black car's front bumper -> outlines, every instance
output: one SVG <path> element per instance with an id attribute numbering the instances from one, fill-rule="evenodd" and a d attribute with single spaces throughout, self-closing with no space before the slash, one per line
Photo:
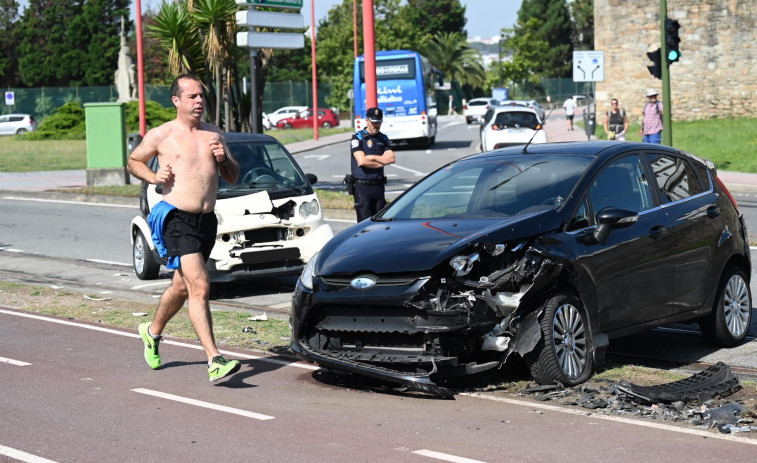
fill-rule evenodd
<path id="1" fill-rule="evenodd" d="M 311 349 L 305 344 L 295 339 L 290 346 L 296 355 L 304 360 L 317 363 L 322 367 L 354 373 L 380 380 L 388 381 L 399 384 L 412 390 L 430 393 L 445 398 L 452 399 L 453 395 L 448 389 L 438 386 L 431 380 L 431 376 L 435 371 L 427 373 L 411 373 L 398 371 L 345 359 L 338 359 L 318 353 Z"/>

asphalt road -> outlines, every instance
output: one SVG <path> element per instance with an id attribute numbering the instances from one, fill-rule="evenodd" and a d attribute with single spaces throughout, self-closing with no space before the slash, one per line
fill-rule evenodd
<path id="1" fill-rule="evenodd" d="M 217 383 L 208 383 L 203 354 L 196 345 L 168 341 L 160 347 L 165 366 L 153 372 L 144 362 L 137 334 L 0 310 L 0 375 L 4 391 L 0 396 L 0 461 L 51 462 L 154 461 L 167 462 L 234 461 L 278 462 L 311 461 L 349 462 L 364 461 L 422 462 L 435 461 L 480 462 L 531 461 L 571 462 L 639 461 L 640 455 L 653 456 L 656 462 L 677 462 L 692 459 L 700 462 L 752 461 L 757 439 L 624 416 L 603 416 L 491 392 L 474 395 L 460 394 L 453 400 L 435 400 L 428 396 L 375 390 L 359 382 L 349 382 L 304 364 L 245 352 L 224 352 L 226 356 L 241 359 L 244 366 L 233 378 Z"/>
<path id="2" fill-rule="evenodd" d="M 256 352 L 223 352 L 244 362 L 241 372 L 225 382 L 208 383 L 202 353 L 195 344 L 167 342 L 160 349 L 167 365 L 155 372 L 145 366 L 136 330 L 112 330 L 0 309 L 0 385 L 0 461 L 52 462 L 149 461 L 366 461 L 483 461 L 634 461 L 652 456 L 657 461 L 751 461 L 757 439 L 641 419 L 595 415 L 582 410 L 551 406 L 494 391 L 476 395 L 458 394 L 454 401 L 441 401 L 426 396 L 377 389 L 369 382 L 338 377 L 309 365 Z M 94 289 L 111 292 L 112 296 L 152 299 L 166 287 L 168 274 L 153 282 L 138 281 L 131 268 L 128 224 L 137 208 L 61 202 L 46 202 L 5 196 L 0 201 L 0 278 L 40 284 L 62 284 L 91 294 Z M 757 343 L 754 339 L 738 349 L 710 350 L 695 333 L 678 330 L 655 330 L 613 342 L 610 350 L 664 356 L 682 361 L 718 362 L 757 367 Z M 476 152 L 477 127 L 454 123 L 443 132 L 464 142 L 440 138 L 433 150 L 398 149 L 398 165 L 389 171 L 398 189 L 463 152 Z M 232 300 L 246 311 L 287 310 L 294 278 L 217 285 L 213 303 Z M 323 182 L 338 188 L 348 155 L 337 146 L 299 154 L 297 158 L 309 173 L 316 169 Z M 757 230 L 757 197 L 736 194 L 752 230 Z M 336 230 L 349 224 L 349 218 L 330 222 Z"/>

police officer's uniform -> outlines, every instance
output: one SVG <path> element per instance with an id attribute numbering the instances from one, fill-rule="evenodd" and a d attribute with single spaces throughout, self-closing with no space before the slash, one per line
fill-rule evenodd
<path id="1" fill-rule="evenodd" d="M 376 155 L 381 156 L 387 150 L 391 149 L 390 141 L 386 135 L 380 132 L 375 135 L 371 135 L 366 128 L 353 134 L 351 141 L 351 172 L 354 191 L 354 203 L 358 222 L 372 216 L 386 205 L 385 195 L 384 197 L 386 180 L 383 167 L 377 168 L 367 168 L 358 166 L 354 153 L 361 150 L 367 155 Z M 380 121 L 383 115 L 379 108 L 370 108 L 366 116 L 370 118 L 375 117 Z"/>

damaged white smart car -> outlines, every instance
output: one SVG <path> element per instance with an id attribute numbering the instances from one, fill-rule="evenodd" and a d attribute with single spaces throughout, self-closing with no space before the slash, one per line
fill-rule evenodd
<path id="1" fill-rule="evenodd" d="M 309 260 L 333 235 L 330 226 L 324 222 L 322 209 L 312 187 L 316 180 L 315 176 L 303 173 L 291 155 L 275 138 L 263 134 L 225 133 L 227 145 L 240 165 L 239 180 L 234 184 L 229 184 L 220 177 L 215 212 L 218 218 L 217 238 L 207 265 L 212 281 L 229 280 L 239 274 L 259 276 L 299 274 Z M 152 240 L 147 218 L 152 207 L 161 200 L 160 186 L 143 183 L 140 195 L 140 214 L 132 219 L 130 229 L 134 270 L 139 279 L 148 280 L 157 278 L 161 267 L 166 262 L 159 255 Z M 154 170 L 159 170 L 156 156 L 148 165 Z"/>

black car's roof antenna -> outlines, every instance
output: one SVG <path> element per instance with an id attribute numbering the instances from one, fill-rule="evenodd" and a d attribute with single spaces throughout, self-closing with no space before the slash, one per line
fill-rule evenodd
<path id="1" fill-rule="evenodd" d="M 552 106 L 549 111 L 549 112 L 545 117 L 539 129 L 535 131 L 531 138 L 528 142 L 524 147 L 521 153 L 523 154 L 527 154 L 527 149 L 538 132 L 539 130 L 543 130 L 544 125 L 553 111 L 555 107 L 556 106 Z"/>

